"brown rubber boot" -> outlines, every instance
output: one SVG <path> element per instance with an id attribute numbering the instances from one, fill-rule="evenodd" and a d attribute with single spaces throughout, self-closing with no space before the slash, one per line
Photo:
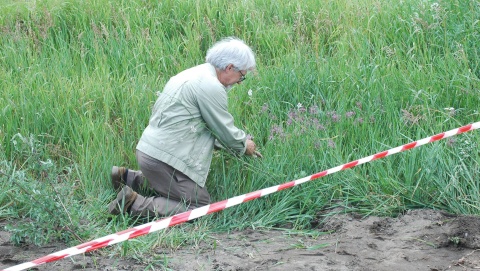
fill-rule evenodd
<path id="1" fill-rule="evenodd" d="M 126 185 L 126 180 L 123 179 L 123 176 L 127 170 L 125 167 L 120 167 L 114 166 L 112 167 L 111 178 L 112 186 L 116 192 L 120 191 L 121 188 L 125 185 Z"/>
<path id="2" fill-rule="evenodd" d="M 131 206 L 135 201 L 137 197 L 137 193 L 133 191 L 134 190 L 127 186 L 124 186 L 122 190 L 118 193 L 116 199 L 112 201 L 109 205 L 109 210 L 110 214 L 117 215 L 123 213 L 127 213 Z"/>

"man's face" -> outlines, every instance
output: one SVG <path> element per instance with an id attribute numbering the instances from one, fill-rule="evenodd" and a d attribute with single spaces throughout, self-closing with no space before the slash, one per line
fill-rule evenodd
<path id="1" fill-rule="evenodd" d="M 227 89 L 228 90 L 236 84 L 241 84 L 246 78 L 247 71 L 245 70 L 239 70 L 236 68 L 231 64 L 226 68 L 225 72 L 226 76 L 225 77 L 225 85 Z"/>

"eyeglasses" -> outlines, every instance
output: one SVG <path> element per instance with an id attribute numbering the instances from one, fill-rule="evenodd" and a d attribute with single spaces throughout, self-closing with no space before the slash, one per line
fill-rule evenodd
<path id="1" fill-rule="evenodd" d="M 238 71 L 241 75 L 241 76 L 238 82 L 241 82 L 245 80 L 246 78 L 246 74 L 243 74 L 239 69 Z"/>

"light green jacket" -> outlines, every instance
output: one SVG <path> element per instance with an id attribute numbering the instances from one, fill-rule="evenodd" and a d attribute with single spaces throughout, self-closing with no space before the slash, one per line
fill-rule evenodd
<path id="1" fill-rule="evenodd" d="M 227 93 L 225 88 L 218 80 L 215 69 L 211 64 L 206 63 L 183 71 L 170 79 L 156 101 L 148 125 L 144 131 L 137 146 L 138 150 L 171 166 L 185 174 L 200 186 L 204 187 L 211 163 L 214 146 L 216 138 L 225 147 L 241 155 L 245 154 L 246 144 L 246 133 L 234 125 L 234 119 L 228 111 Z"/>

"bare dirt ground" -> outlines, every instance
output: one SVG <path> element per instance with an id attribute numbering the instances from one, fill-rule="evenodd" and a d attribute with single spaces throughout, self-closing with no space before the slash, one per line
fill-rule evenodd
<path id="1" fill-rule="evenodd" d="M 30 270 L 109 270 L 229 270 L 356 270 L 360 271 L 375 270 L 424 270 L 428 271 L 447 270 L 480 270 L 480 217 L 458 216 L 431 210 L 413 210 L 396 218 L 372 217 L 364 218 L 351 214 L 337 214 L 320 223 L 313 234 L 297 233 L 286 230 L 251 230 L 222 234 L 215 234 L 209 239 L 195 247 L 184 247 L 174 251 L 155 248 L 152 252 L 157 258 L 166 259 L 168 268 L 153 268 L 140 264 L 133 259 L 123 259 L 103 257 L 101 251 L 73 257 L 41 265 Z M 55 245 L 39 248 L 30 246 L 26 247 L 13 247 L 9 241 L 9 233 L 0 230 L 0 270 L 14 265 L 33 260 L 65 248 L 60 245 Z"/>

